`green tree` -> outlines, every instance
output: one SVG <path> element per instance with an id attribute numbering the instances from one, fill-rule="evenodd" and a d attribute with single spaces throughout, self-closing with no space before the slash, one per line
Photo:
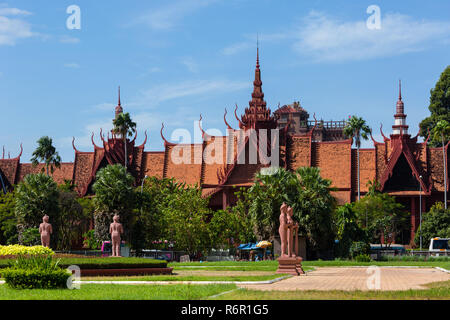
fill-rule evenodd
<path id="1" fill-rule="evenodd" d="M 366 121 L 361 118 L 362 117 L 353 116 L 349 119 L 348 123 L 344 129 L 344 134 L 349 137 L 355 137 L 355 144 L 357 148 L 357 176 L 358 196 L 358 200 L 360 200 L 360 152 L 359 152 L 361 144 L 361 138 L 368 141 L 368 135 L 371 131 L 369 127 L 367 126 Z"/>
<path id="2" fill-rule="evenodd" d="M 158 179 L 157 177 L 148 177 L 144 182 L 142 194 L 140 188 L 136 192 L 138 196 L 138 202 L 137 206 L 138 210 L 138 220 L 142 229 L 141 231 L 144 236 L 143 240 L 146 247 L 151 247 L 154 240 L 157 240 L 165 237 L 166 223 L 163 213 L 163 209 L 168 207 L 171 198 L 183 192 L 186 186 L 184 183 L 178 183 L 175 179 L 171 178 Z"/>
<path id="3" fill-rule="evenodd" d="M 297 197 L 292 205 L 295 219 L 299 222 L 299 233 L 305 235 L 309 246 L 316 255 L 323 256 L 321 255 L 329 256 L 333 245 L 334 235 L 332 223 L 332 215 L 336 206 L 336 201 L 330 192 L 334 190 L 331 186 L 331 181 L 321 177 L 319 168 L 315 167 L 299 167 L 295 173 L 299 182 L 297 186 Z"/>
<path id="4" fill-rule="evenodd" d="M 445 209 L 447 209 L 447 180 L 446 165 L 447 161 L 446 160 L 447 158 L 445 148 L 445 141 L 447 141 L 450 134 L 450 123 L 445 120 L 439 120 L 436 125 L 433 129 L 433 140 L 438 141 L 440 141 L 442 145 L 443 160 L 444 182 L 444 201 Z"/>
<path id="5" fill-rule="evenodd" d="M 134 179 L 132 175 L 128 173 L 125 167 L 119 164 L 109 165 L 101 169 L 97 172 L 96 179 L 93 185 L 93 190 L 95 194 L 94 200 L 95 210 L 94 219 L 95 223 L 96 237 L 103 240 L 109 239 L 109 225 L 112 221 L 114 214 L 119 214 L 121 223 L 124 225 L 124 239 L 130 240 L 131 231 L 133 220 L 132 212 L 135 207 L 135 193 L 133 185 Z"/>
<path id="6" fill-rule="evenodd" d="M 284 201 L 290 204 L 295 202 L 298 183 L 296 176 L 293 173 L 282 168 L 276 168 L 278 169 L 262 170 L 256 174 L 254 184 L 248 189 L 248 200 L 250 203 L 248 211 L 257 236 L 259 240 L 273 240 L 274 236 L 278 234 L 280 207 Z"/>
<path id="7" fill-rule="evenodd" d="M 71 250 L 72 242 L 80 239 L 83 233 L 84 217 L 83 212 L 83 208 L 79 202 L 76 193 L 72 191 L 61 190 L 59 194 L 59 199 L 60 213 L 58 217 L 58 227 L 54 229 L 58 234 L 58 240 L 57 249 L 62 250 Z"/>
<path id="8" fill-rule="evenodd" d="M 437 202 L 431 207 L 429 212 L 425 213 L 423 216 L 422 224 L 422 228 L 416 232 L 414 241 L 418 246 L 420 242 L 420 235 L 422 235 L 423 243 L 425 248 L 429 247 L 430 242 L 431 238 L 437 237 L 446 238 L 450 238 L 450 210 L 444 208 L 443 202 Z"/>
<path id="9" fill-rule="evenodd" d="M 369 243 L 368 238 L 366 232 L 361 227 L 358 223 L 357 215 L 353 209 L 353 204 L 347 204 L 338 207 L 335 212 L 334 223 L 336 230 L 336 236 L 339 241 L 336 252 L 338 256 L 346 258 L 350 256 L 350 249 L 353 242 L 362 242 Z"/>
<path id="10" fill-rule="evenodd" d="M 435 88 L 430 90 L 430 103 L 428 108 L 430 112 L 430 116 L 424 119 L 420 124 L 420 135 L 425 138 L 427 137 L 429 132 L 432 132 L 434 128 L 440 120 L 445 120 L 450 124 L 450 66 L 447 66 L 440 76 L 440 77 L 435 86 Z M 437 147 L 447 143 L 449 139 L 448 135 L 445 139 L 443 144 L 441 139 L 433 139 L 429 141 L 430 146 Z"/>
<path id="11" fill-rule="evenodd" d="M 17 243 L 18 239 L 17 227 L 17 219 L 15 216 L 15 192 L 13 191 L 8 193 L 4 194 L 0 192 L 0 245 L 12 244 Z"/>
<path id="12" fill-rule="evenodd" d="M 49 176 L 49 167 L 52 175 L 54 171 L 54 166 L 59 168 L 61 163 L 61 158 L 55 148 L 52 144 L 52 139 L 47 136 L 42 136 L 37 142 L 38 146 L 32 155 L 31 161 L 34 166 L 37 166 L 41 162 L 45 162 L 46 172 L 47 176 Z"/>
<path id="13" fill-rule="evenodd" d="M 32 174 L 25 176 L 24 180 L 17 186 L 15 208 L 15 214 L 17 219 L 19 235 L 19 243 L 22 243 L 22 239 L 21 234 L 25 229 L 38 227 L 42 221 L 42 217 L 46 214 L 50 217 L 50 223 L 58 222 L 59 210 L 59 194 L 57 185 L 52 178 L 42 173 L 39 174 Z M 52 243 L 57 243 L 57 237 L 53 236 L 52 239 Z"/>
<path id="14" fill-rule="evenodd" d="M 127 154 L 127 136 L 131 137 L 136 130 L 136 123 L 132 121 L 130 116 L 129 113 L 121 113 L 117 115 L 117 116 L 113 121 L 113 132 L 120 135 L 122 137 L 124 145 L 125 158 L 124 163 L 125 168 L 127 168 L 128 162 L 127 164 L 128 159 Z"/>
<path id="15" fill-rule="evenodd" d="M 362 225 L 362 221 L 366 220 L 366 215 L 368 221 L 366 229 L 368 233 L 372 235 L 372 241 L 379 241 L 383 238 L 387 247 L 389 247 L 399 232 L 406 229 L 408 225 L 408 213 L 404 211 L 403 206 L 395 201 L 395 198 L 386 193 L 376 193 L 373 195 L 367 195 L 360 200 L 354 203 L 354 209 L 357 215 L 358 222 Z"/>
<path id="16" fill-rule="evenodd" d="M 165 238 L 175 242 L 175 247 L 180 250 L 186 251 L 188 254 L 192 255 L 198 252 L 205 252 L 206 249 L 210 248 L 212 244 L 210 238 L 208 220 L 212 213 L 208 206 L 209 198 L 202 198 L 201 189 L 194 187 L 189 187 L 179 193 L 169 197 L 168 206 L 162 209 L 162 213 L 164 218 L 166 227 L 165 232 Z"/>

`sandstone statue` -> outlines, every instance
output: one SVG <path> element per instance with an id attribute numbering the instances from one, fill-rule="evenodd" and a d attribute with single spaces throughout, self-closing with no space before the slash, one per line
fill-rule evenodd
<path id="1" fill-rule="evenodd" d="M 41 242 L 42 246 L 46 247 L 50 247 L 50 237 L 53 232 L 52 227 L 52 226 L 49 222 L 48 224 L 49 218 L 49 216 L 48 215 L 44 215 L 43 220 L 39 227 L 39 232 L 41 236 Z"/>
<path id="2" fill-rule="evenodd" d="M 119 219 L 120 219 L 119 215 L 115 214 L 113 218 L 113 223 L 110 224 L 110 231 L 112 243 L 112 256 L 115 257 L 120 257 L 121 236 L 122 233 L 123 235 L 123 227 L 121 223 L 119 223 Z"/>

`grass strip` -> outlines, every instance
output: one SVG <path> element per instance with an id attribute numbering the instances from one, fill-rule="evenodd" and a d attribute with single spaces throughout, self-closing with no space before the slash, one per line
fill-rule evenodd
<path id="1" fill-rule="evenodd" d="M 450 299 L 450 281 L 438 282 L 425 285 L 426 289 L 415 289 L 400 291 L 346 291 L 336 290 L 330 291 L 308 290 L 303 291 L 299 290 L 295 291 L 264 291 L 243 289 L 237 290 L 214 297 L 214 300 L 430 300 L 446 300 Z"/>
<path id="2" fill-rule="evenodd" d="M 91 284 L 82 284 L 80 290 L 58 289 L 52 289 L 48 290 L 38 289 L 33 289 L 19 290 L 11 289 L 6 285 L 0 285 L 0 300 L 201 300 L 219 293 L 232 290 L 237 287 L 233 284 L 191 285 L 190 284 L 176 285 L 155 285 L 151 286 L 145 285 L 121 285 L 107 284 L 103 285 Z"/>
<path id="3" fill-rule="evenodd" d="M 285 276 L 285 274 L 275 274 L 271 275 L 264 275 L 242 276 L 225 275 L 221 276 L 194 275 L 165 275 L 143 276 L 117 277 L 84 277 L 80 280 L 91 281 L 89 280 L 96 281 L 264 281 L 276 279 Z"/>

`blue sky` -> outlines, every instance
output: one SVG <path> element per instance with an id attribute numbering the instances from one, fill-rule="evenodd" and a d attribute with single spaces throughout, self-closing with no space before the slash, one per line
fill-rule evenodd
<path id="1" fill-rule="evenodd" d="M 257 33 L 259 37 L 263 88 L 268 106 L 272 108 L 298 100 L 308 112 L 326 120 L 341 120 L 355 114 L 364 118 L 373 129 L 375 138 L 380 140 L 379 127 L 382 122 L 385 134 L 390 134 L 398 91 L 398 80 L 402 78 L 403 98 L 411 133 L 416 135 L 419 121 L 428 115 L 429 92 L 446 66 L 450 64 L 450 2 L 446 0 L 422 1 L 332 1 L 205 0 L 161 1 L 15 0 L 0 3 L 0 102 L 1 110 L 0 143 L 13 158 L 19 151 L 21 141 L 24 147 L 22 161 L 28 162 L 39 138 L 44 135 L 51 136 L 64 161 L 73 161 L 74 153 L 71 144 L 74 135 L 78 150 L 92 151 L 91 132 L 95 132 L 96 143 L 100 145 L 99 130 L 110 130 L 117 98 L 117 86 L 121 86 L 122 106 L 138 124 L 138 144 L 143 140 L 143 133 L 146 129 L 149 136 L 146 151 L 163 150 L 163 145 L 159 133 L 161 122 L 165 122 L 165 134 L 168 139 L 177 127 L 194 131 L 194 122 L 202 113 L 204 129 L 215 128 L 226 132 L 223 120 L 224 107 L 228 107 L 228 122 L 237 127 L 232 111 L 236 102 L 241 114 L 250 99 L 255 66 Z M 66 28 L 67 7 L 74 4 L 81 8 L 81 30 L 70 30 Z M 368 5 L 378 5 L 381 10 L 381 30 L 369 30 L 366 25 Z"/>

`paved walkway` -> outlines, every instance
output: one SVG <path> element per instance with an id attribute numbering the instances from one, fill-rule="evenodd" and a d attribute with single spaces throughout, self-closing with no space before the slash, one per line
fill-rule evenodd
<path id="1" fill-rule="evenodd" d="M 239 287 L 257 290 L 278 290 L 282 291 L 297 290 L 342 290 L 349 291 L 358 290 L 365 291 L 372 289 L 377 289 L 387 291 L 393 290 L 426 289 L 422 285 L 433 282 L 450 280 L 450 274 L 434 268 L 378 267 L 379 280 L 377 287 L 376 273 L 366 267 L 339 267 L 335 268 L 331 267 L 322 267 L 310 272 L 305 276 L 292 277 L 272 284 L 255 285 L 251 284 L 239 285 Z"/>

